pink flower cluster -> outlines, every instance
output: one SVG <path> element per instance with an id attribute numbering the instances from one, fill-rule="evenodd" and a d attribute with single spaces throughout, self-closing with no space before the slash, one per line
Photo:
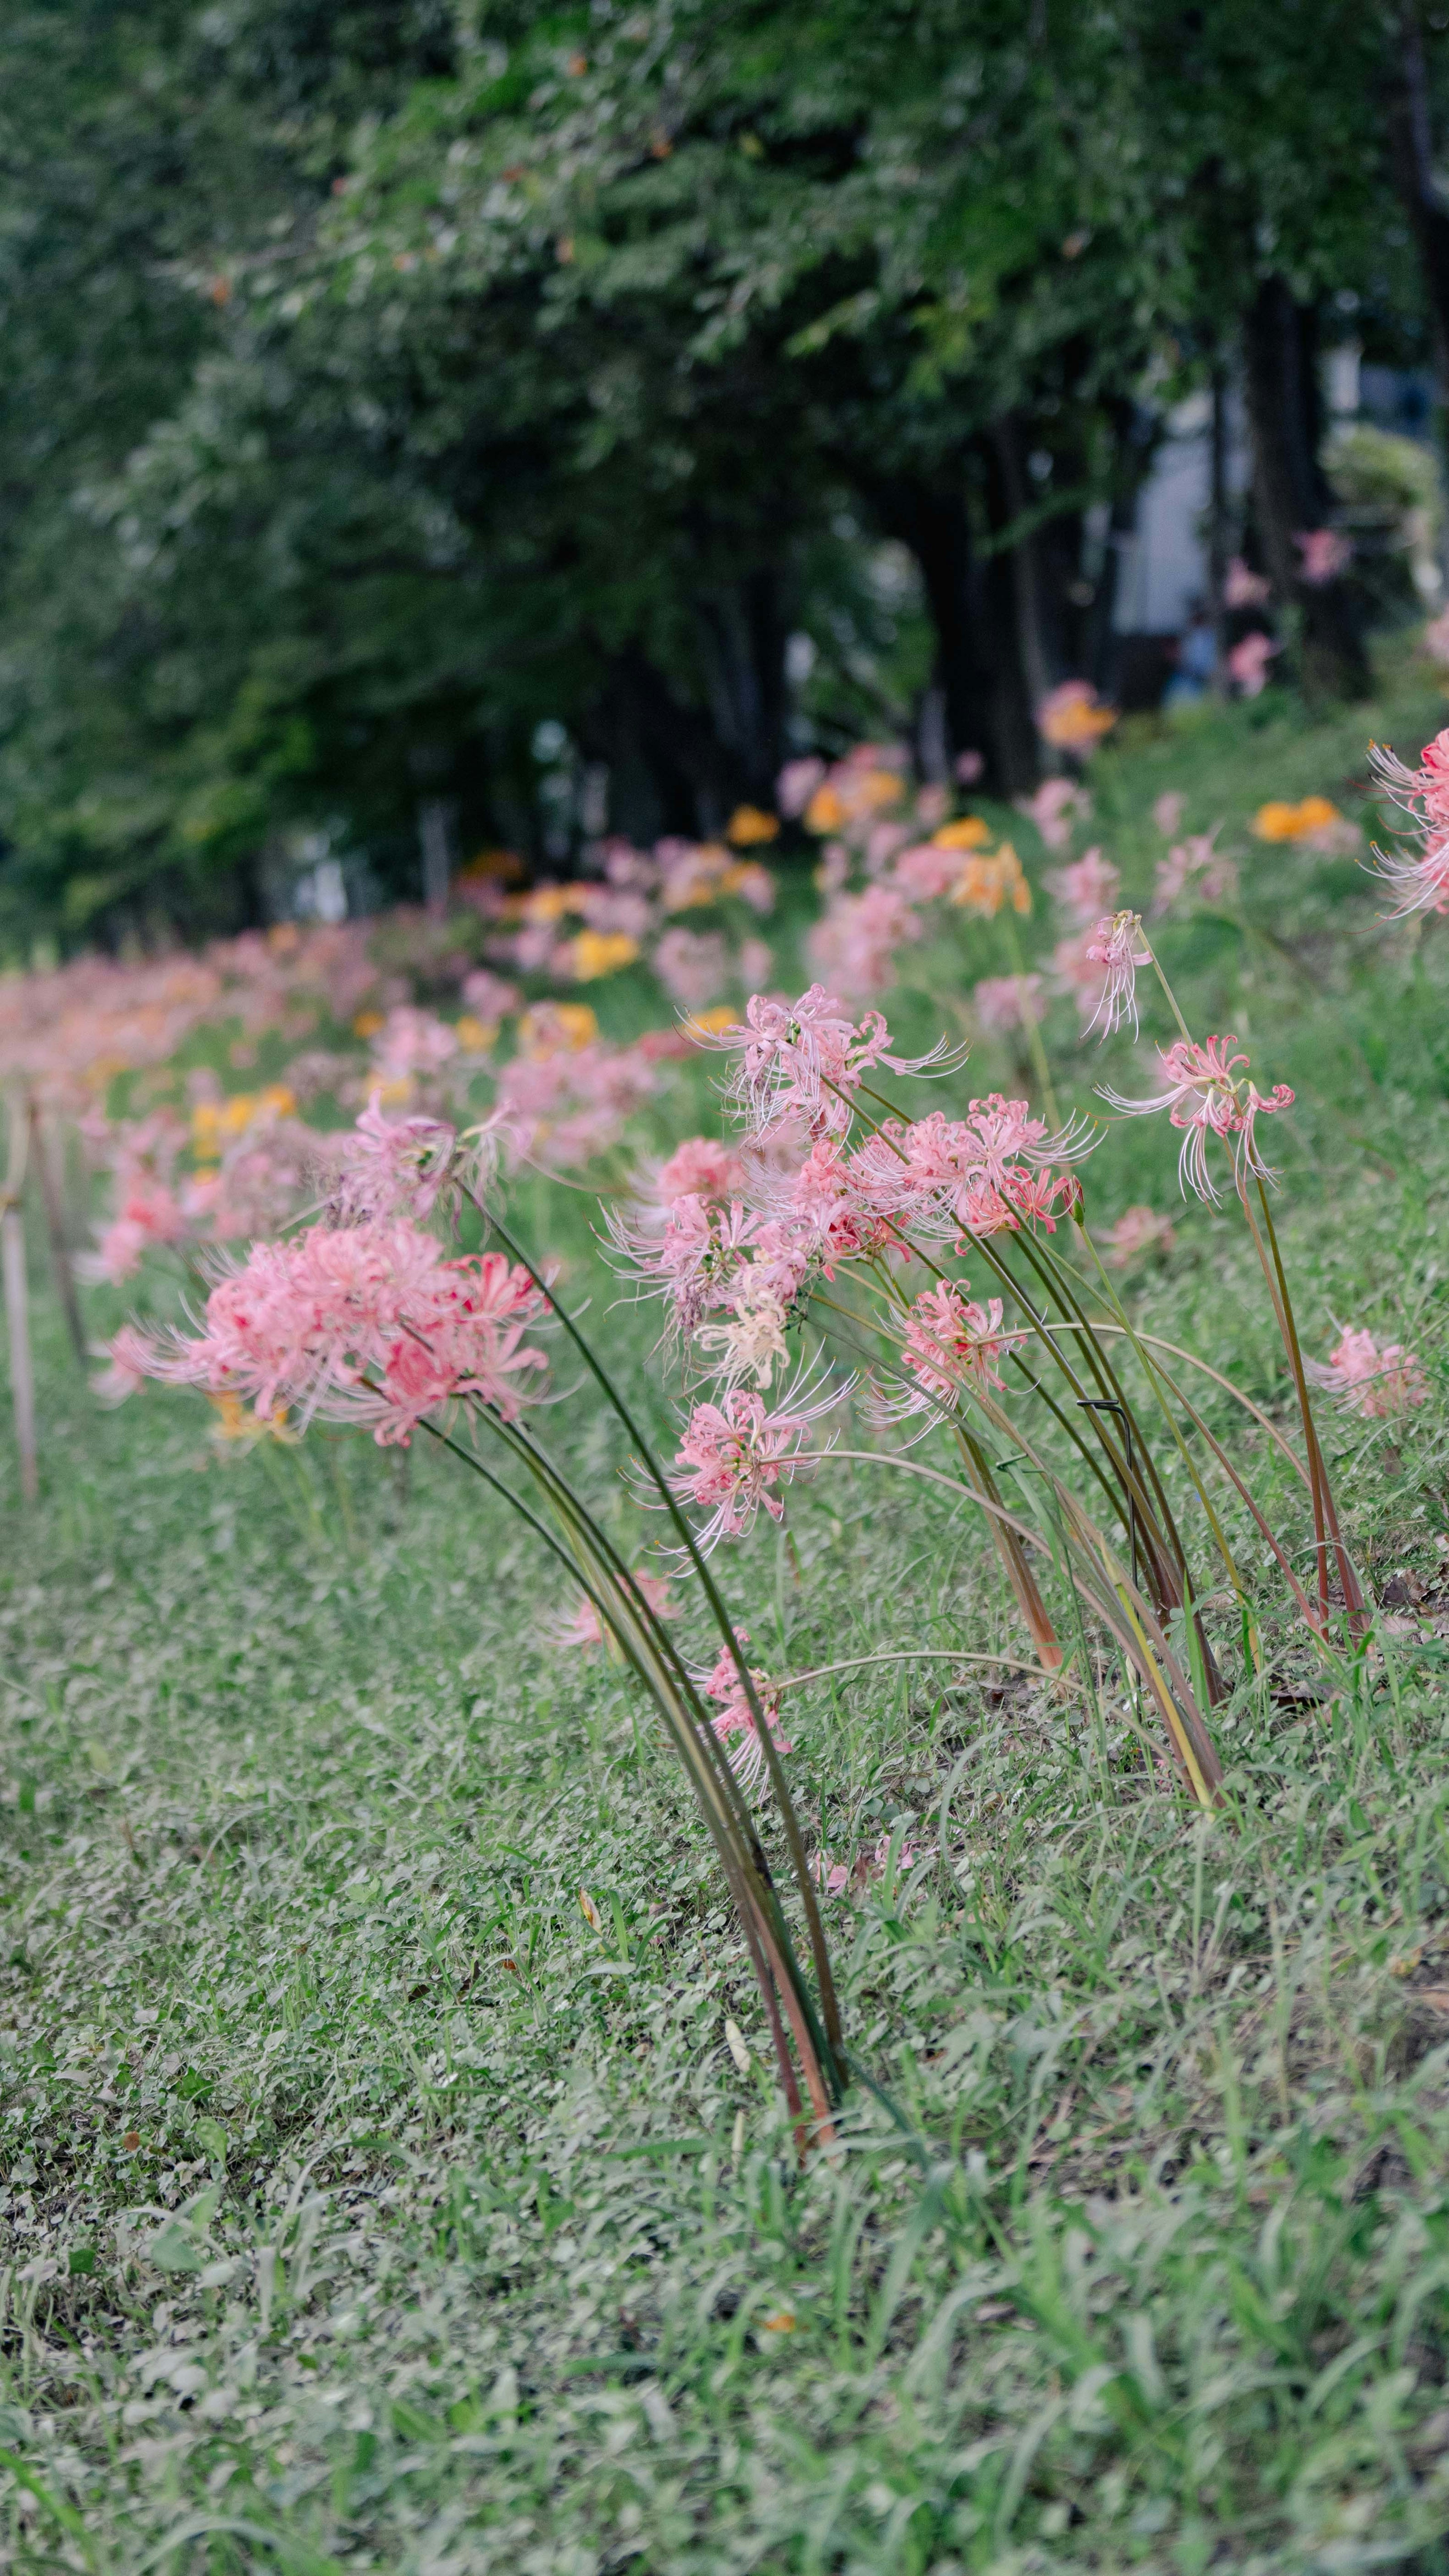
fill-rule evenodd
<path id="1" fill-rule="evenodd" d="M 729 1762 L 742 1786 L 752 1786 L 766 1766 L 766 1755 L 758 1724 L 737 1665 L 729 1649 L 725 1647 L 708 1676 L 695 1676 L 705 1695 L 721 1703 L 720 1714 L 711 1721 L 715 1735 L 722 1744 L 733 1744 Z M 766 1675 L 751 1665 L 750 1674 L 775 1750 L 785 1755 L 794 1747 L 783 1731 L 778 1710 L 778 1696 L 770 1690 Z M 749 1642 L 749 1630 L 737 1626 L 734 1633 L 741 1646 Z"/>
<path id="2" fill-rule="evenodd" d="M 1345 1410 L 1355 1411 L 1369 1418 L 1387 1418 L 1425 1403 L 1431 1391 L 1419 1360 L 1398 1342 L 1380 1344 L 1368 1328 L 1345 1329 L 1327 1363 L 1308 1363 L 1308 1373 L 1317 1383 L 1340 1398 Z"/>
<path id="3" fill-rule="evenodd" d="M 1165 1079 L 1164 1089 L 1146 1099 L 1127 1099 L 1109 1089 L 1102 1094 L 1117 1110 L 1130 1114 L 1154 1114 L 1166 1109 L 1170 1124 L 1184 1133 L 1178 1173 L 1184 1196 L 1189 1188 L 1203 1201 L 1216 1203 L 1217 1194 L 1207 1162 L 1207 1142 L 1210 1135 L 1231 1146 L 1235 1185 L 1243 1192 L 1249 1177 L 1267 1181 L 1273 1176 L 1258 1154 L 1255 1138 L 1256 1119 L 1291 1107 L 1295 1094 L 1281 1083 L 1265 1097 L 1247 1077 L 1248 1056 L 1234 1052 L 1235 1037 L 1214 1035 L 1204 1043 L 1183 1039 L 1157 1052 Z"/>
<path id="4" fill-rule="evenodd" d="M 853 1136 L 866 1075 L 882 1065 L 898 1073 L 938 1068 L 939 1053 L 911 1065 L 894 1055 L 879 1013 L 853 1024 L 838 999 L 815 986 L 790 1005 L 753 998 L 743 1025 L 723 1037 L 738 1059 L 730 1091 L 752 1134 L 742 1156 L 695 1138 L 645 1182 L 636 1210 L 611 1224 L 617 1253 L 644 1293 L 664 1298 L 675 1334 L 708 1360 L 720 1391 L 693 1408 L 675 1461 L 678 1494 L 706 1514 L 705 1544 L 743 1533 L 763 1509 L 779 1518 L 783 1483 L 800 1467 L 806 1429 L 847 1391 L 798 1383 L 771 1410 L 761 1392 L 788 1354 L 787 1335 L 819 1283 L 833 1281 L 842 1265 L 863 1264 L 866 1292 L 880 1290 L 882 1261 L 908 1261 L 912 1245 L 954 1245 L 1031 1227 L 1049 1231 L 1080 1203 L 1080 1182 L 1061 1162 L 1084 1149 L 1072 1132 L 1053 1138 L 1024 1102 L 995 1094 L 974 1098 L 960 1119 L 938 1110 L 910 1123 L 888 1112 Z M 925 1291 L 904 1323 L 887 1324 L 903 1351 L 904 1411 L 918 1411 L 950 1390 L 1001 1385 L 1000 1366 L 1024 1337 L 1006 1327 L 1001 1301 L 971 1302 L 963 1280 Z"/>
<path id="5" fill-rule="evenodd" d="M 1420 767 L 1413 771 L 1387 748 L 1372 745 L 1369 758 L 1383 793 L 1408 816 L 1418 832 L 1420 845 L 1416 851 L 1375 852 L 1379 877 L 1395 897 L 1390 918 L 1401 918 L 1420 911 L 1449 912 L 1449 731 L 1447 727 L 1422 749 Z"/>
<path id="6" fill-rule="evenodd" d="M 544 1353 L 523 1339 L 546 1311 L 546 1300 L 525 1270 L 492 1253 L 447 1260 L 438 1241 L 404 1218 L 336 1228 L 318 1224 L 285 1242 L 254 1244 L 243 1266 L 212 1288 L 201 1334 L 147 1347 L 147 1374 L 247 1399 L 264 1422 L 281 1410 L 366 1425 L 380 1444 L 407 1443 L 419 1422 L 469 1398 L 489 1406 L 507 1422 L 517 1419 L 531 1375 L 547 1366 Z"/>

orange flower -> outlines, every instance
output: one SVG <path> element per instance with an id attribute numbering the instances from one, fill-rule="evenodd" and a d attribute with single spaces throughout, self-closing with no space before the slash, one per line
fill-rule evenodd
<path id="1" fill-rule="evenodd" d="M 748 804 L 742 804 L 736 808 L 727 828 L 726 838 L 733 845 L 741 848 L 770 842 L 778 836 L 780 825 L 776 817 Z"/>
<path id="2" fill-rule="evenodd" d="M 1269 800 L 1255 814 L 1252 827 L 1256 836 L 1270 842 L 1286 842 L 1296 840 L 1332 825 L 1341 819 L 1338 809 L 1322 795 L 1309 795 L 1295 805 L 1279 800 Z"/>
<path id="3" fill-rule="evenodd" d="M 803 818 L 805 828 L 813 834 L 824 835 L 838 831 L 847 820 L 847 810 L 842 799 L 832 786 L 826 784 L 817 789 L 807 805 Z"/>
<path id="4" fill-rule="evenodd" d="M 992 832 L 981 816 L 969 815 L 944 825 L 932 835 L 932 846 L 947 849 L 974 849 L 983 847 L 991 841 Z"/>
<path id="5" fill-rule="evenodd" d="M 385 1014 L 373 1009 L 367 1009 L 357 1014 L 352 1023 L 353 1034 L 366 1041 L 379 1033 L 385 1025 Z"/>
<path id="6" fill-rule="evenodd" d="M 1093 685 L 1083 680 L 1067 680 L 1052 691 L 1037 710 L 1036 722 L 1043 739 L 1056 748 L 1080 752 L 1091 751 L 1117 722 L 1117 711 L 1100 703 Z"/>
<path id="7" fill-rule="evenodd" d="M 993 856 L 970 855 L 950 897 L 952 903 L 986 918 L 993 918 L 1008 903 L 1017 914 L 1028 915 L 1033 907 L 1030 888 L 1012 845 L 1004 842 Z"/>

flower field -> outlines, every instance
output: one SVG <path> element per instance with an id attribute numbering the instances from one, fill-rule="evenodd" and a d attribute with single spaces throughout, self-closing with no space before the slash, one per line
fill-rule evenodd
<path id="1" fill-rule="evenodd" d="M 999 2571 L 1449 2568 L 1449 1973 L 1445 1185 L 1449 1178 L 1444 691 L 1432 668 L 1396 644 L 1369 707 L 1316 716 L 1282 693 L 1123 728 L 1077 684 L 1045 710 L 1059 770 L 1016 810 L 913 775 L 890 744 L 786 768 L 774 812 L 741 807 L 719 844 L 600 845 L 590 878 L 528 887 L 497 852 L 463 869 L 446 911 L 252 933 L 195 955 L 75 960 L 0 984 L 8 1377 L 0 1388 L 0 2565 L 22 2570 L 404 2569 L 417 2576 Z"/>

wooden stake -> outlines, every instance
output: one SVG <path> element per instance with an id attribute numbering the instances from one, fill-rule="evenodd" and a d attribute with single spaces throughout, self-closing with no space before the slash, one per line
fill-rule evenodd
<path id="1" fill-rule="evenodd" d="M 32 1096 L 29 1106 L 30 1137 L 38 1173 L 53 1267 L 75 1355 L 84 1367 L 87 1353 L 73 1264 L 66 1236 L 63 1197 L 52 1149 L 56 1141 L 55 1131 L 45 1132 L 38 1104 Z"/>
<path id="2" fill-rule="evenodd" d="M 12 1396 L 22 1498 L 27 1505 L 35 1503 L 38 1490 L 34 1382 L 29 1338 L 25 1238 L 21 1202 L 29 1127 L 22 1102 L 14 1100 L 11 1109 L 9 1140 L 9 1172 L 0 1205 L 0 1260 L 8 1336 Z"/>

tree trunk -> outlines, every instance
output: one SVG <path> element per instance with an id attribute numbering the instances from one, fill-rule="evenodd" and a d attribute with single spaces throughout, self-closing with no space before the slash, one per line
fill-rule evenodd
<path id="1" fill-rule="evenodd" d="M 1019 645 L 1017 591 L 1007 558 L 981 555 L 973 543 L 967 472 L 973 464 L 986 477 L 985 513 L 992 524 L 1005 524 L 1006 512 L 989 454 L 984 449 L 964 461 L 960 482 L 929 483 L 902 476 L 869 481 L 864 487 L 884 528 L 910 551 L 919 566 L 936 640 L 935 687 L 940 691 L 949 761 L 973 750 L 983 756 L 985 788 L 1002 796 L 1029 791 L 1038 777 L 1038 749 Z"/>
<path id="2" fill-rule="evenodd" d="M 1428 75 L 1421 24 L 1414 0 L 1403 0 L 1396 78 L 1390 94 L 1389 138 L 1392 175 L 1414 238 L 1430 315 L 1441 398 L 1449 406 L 1449 217 L 1435 175 Z"/>
<path id="3" fill-rule="evenodd" d="M 1285 279 L 1276 275 L 1264 280 L 1244 320 L 1244 357 L 1254 461 L 1254 497 L 1263 552 L 1277 598 L 1300 611 L 1302 682 L 1308 694 L 1350 700 L 1368 694 L 1369 673 L 1352 594 L 1344 578 L 1311 585 L 1302 578 L 1302 552 L 1294 539 L 1328 524 L 1331 496 L 1317 456 L 1321 423 L 1314 314 L 1297 304 Z"/>
<path id="4" fill-rule="evenodd" d="M 745 575 L 725 593 L 700 595 L 695 604 L 715 733 L 725 758 L 723 775 L 749 800 L 766 807 L 773 805 L 775 783 L 785 756 L 788 701 L 785 668 L 787 622 L 782 612 L 780 579 L 773 569 L 763 567 Z M 719 829 L 728 818 L 721 814 L 710 828 Z"/>

